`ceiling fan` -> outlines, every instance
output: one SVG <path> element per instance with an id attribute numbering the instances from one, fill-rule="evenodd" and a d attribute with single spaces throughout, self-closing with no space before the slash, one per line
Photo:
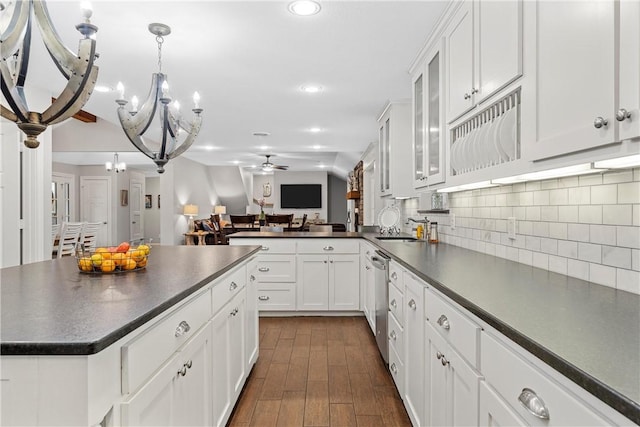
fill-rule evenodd
<path id="1" fill-rule="evenodd" d="M 265 155 L 266 157 L 266 161 L 261 165 L 262 171 L 266 172 L 270 172 L 274 170 L 287 170 L 289 166 L 280 165 L 276 165 L 270 162 L 270 157 L 274 155 Z"/>

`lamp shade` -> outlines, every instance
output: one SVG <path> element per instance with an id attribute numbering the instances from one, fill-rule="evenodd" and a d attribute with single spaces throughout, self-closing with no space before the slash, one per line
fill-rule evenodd
<path id="1" fill-rule="evenodd" d="M 188 204 L 184 206 L 183 214 L 186 215 L 190 216 L 194 216 L 198 215 L 198 205 Z"/>
<path id="2" fill-rule="evenodd" d="M 214 207 L 214 214 L 226 214 L 226 206 L 222 205 L 218 205 Z"/>

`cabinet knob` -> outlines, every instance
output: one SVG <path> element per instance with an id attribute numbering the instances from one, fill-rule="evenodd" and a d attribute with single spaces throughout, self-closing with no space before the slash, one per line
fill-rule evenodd
<path id="1" fill-rule="evenodd" d="M 333 251 L 334 249 L 334 247 L 330 246 L 327 246 L 323 247 L 323 250 L 326 251 Z"/>
<path id="2" fill-rule="evenodd" d="M 443 354 L 442 353 L 438 351 L 436 354 L 436 357 L 439 361 L 443 356 Z"/>
<path id="3" fill-rule="evenodd" d="M 261 251 L 268 251 L 269 249 L 270 248 L 266 246 L 262 246 L 261 249 Z"/>
<path id="4" fill-rule="evenodd" d="M 231 282 L 229 289 L 231 291 L 235 290 L 238 287 L 236 283 L 235 282 Z"/>
<path id="5" fill-rule="evenodd" d="M 256 280 L 255 276 L 254 275 L 250 275 L 250 281 L 252 282 Z"/>
<path id="6" fill-rule="evenodd" d="M 392 272 L 391 277 L 393 280 L 397 280 L 397 274 L 394 270 L 394 272 Z"/>
<path id="7" fill-rule="evenodd" d="M 396 330 L 392 330 L 389 336 L 389 337 L 395 341 L 397 337 L 397 335 L 395 331 Z"/>
<path id="8" fill-rule="evenodd" d="M 471 93 L 472 95 L 478 93 L 479 91 L 480 90 L 476 88 L 472 88 Z"/>
<path id="9" fill-rule="evenodd" d="M 395 363 L 392 363 L 390 366 L 390 370 L 395 374 L 399 373 L 398 372 L 398 371 L 397 367 Z"/>
<path id="10" fill-rule="evenodd" d="M 397 303 L 395 299 L 393 299 L 390 303 L 390 304 L 393 308 L 397 308 Z"/>
<path id="11" fill-rule="evenodd" d="M 175 337 L 179 337 L 183 335 L 188 332 L 191 328 L 189 324 L 185 321 L 184 320 L 180 322 L 175 331 Z"/>
<path id="12" fill-rule="evenodd" d="M 623 107 L 616 112 L 616 120 L 621 122 L 627 119 L 630 119 L 632 114 L 625 109 Z"/>
<path id="13" fill-rule="evenodd" d="M 260 272 L 268 272 L 271 270 L 267 267 L 259 267 L 258 270 Z"/>
<path id="14" fill-rule="evenodd" d="M 231 316 L 236 316 L 238 312 L 239 311 L 237 307 L 233 309 L 230 313 Z"/>
<path id="15" fill-rule="evenodd" d="M 594 127 L 597 129 L 599 129 L 603 127 L 608 125 L 608 121 L 605 119 L 601 117 L 597 117 L 594 121 Z"/>
<path id="16" fill-rule="evenodd" d="M 523 406 L 533 415 L 538 418 L 546 420 L 550 419 L 549 418 L 549 412 L 543 400 L 532 390 L 528 388 L 523 388 L 522 392 L 518 397 L 518 399 Z"/>
<path id="17" fill-rule="evenodd" d="M 257 298 L 261 301 L 267 301 L 271 298 L 268 296 L 260 296 Z"/>
<path id="18" fill-rule="evenodd" d="M 416 304 L 415 300 L 413 299 L 411 299 L 408 304 L 408 305 L 412 310 L 416 310 L 417 305 Z"/>
<path id="19" fill-rule="evenodd" d="M 450 329 L 450 324 L 446 315 L 443 314 L 438 318 L 437 323 L 437 324 L 441 326 L 443 329 L 448 330 Z"/>
<path id="20" fill-rule="evenodd" d="M 369 266 L 365 266 L 366 271 L 367 270 L 370 270 L 371 268 Z"/>
<path id="21" fill-rule="evenodd" d="M 442 366 L 446 366 L 450 364 L 450 362 L 446 359 L 444 355 L 443 354 L 441 359 L 440 359 Z"/>
<path id="22" fill-rule="evenodd" d="M 471 98 L 471 95 L 469 93 L 465 93 L 464 95 L 464 99 L 467 100 Z"/>
<path id="23" fill-rule="evenodd" d="M 187 368 L 186 365 L 183 365 L 177 372 L 178 376 L 185 376 L 187 372 Z"/>
<path id="24" fill-rule="evenodd" d="M 189 370 L 192 366 L 192 360 L 188 360 L 185 364 L 185 365 Z"/>

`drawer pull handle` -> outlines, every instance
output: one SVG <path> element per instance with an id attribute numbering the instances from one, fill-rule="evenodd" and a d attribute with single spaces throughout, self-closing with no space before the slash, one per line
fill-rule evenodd
<path id="1" fill-rule="evenodd" d="M 183 367 L 179 369 L 177 373 L 180 376 L 185 376 L 187 372 L 187 368 L 186 364 L 182 366 Z"/>
<path id="2" fill-rule="evenodd" d="M 192 360 L 188 360 L 185 364 L 185 365 L 189 370 L 192 366 Z"/>
<path id="3" fill-rule="evenodd" d="M 541 419 L 548 420 L 549 418 L 549 412 L 543 400 L 532 390 L 528 388 L 524 388 L 518 398 L 520 402 L 530 413 L 536 417 Z"/>
<path id="4" fill-rule="evenodd" d="M 437 323 L 437 324 L 441 326 L 443 329 L 448 330 L 450 329 L 450 324 L 447 317 L 443 314 L 438 318 Z"/>
<path id="5" fill-rule="evenodd" d="M 396 330 L 392 330 L 389 336 L 391 336 L 389 337 L 395 341 L 397 337 L 397 335 L 395 331 Z"/>
<path id="6" fill-rule="evenodd" d="M 267 301 L 271 298 L 268 296 L 260 296 L 257 298 L 261 301 Z"/>
<path id="7" fill-rule="evenodd" d="M 236 283 L 235 282 L 231 282 L 229 289 L 231 291 L 235 290 L 238 287 Z"/>
<path id="8" fill-rule="evenodd" d="M 175 337 L 179 337 L 183 335 L 188 332 L 191 328 L 189 324 L 185 321 L 184 320 L 180 322 L 175 331 Z"/>
<path id="9" fill-rule="evenodd" d="M 390 367 L 390 370 L 395 374 L 399 373 L 398 372 L 398 371 L 397 367 L 395 363 L 392 363 Z"/>
<path id="10" fill-rule="evenodd" d="M 270 248 L 266 246 L 262 246 L 261 249 L 261 251 L 268 251 L 269 249 Z"/>
<path id="11" fill-rule="evenodd" d="M 254 275 L 250 275 L 250 281 L 252 282 L 256 280 L 256 277 Z"/>
<path id="12" fill-rule="evenodd" d="M 390 304 L 393 308 L 397 308 L 397 303 L 395 299 L 393 299 L 390 303 Z"/>
<path id="13" fill-rule="evenodd" d="M 327 246 L 323 247 L 323 250 L 328 251 L 333 251 L 334 249 L 334 247 L 330 246 Z"/>
<path id="14" fill-rule="evenodd" d="M 230 315 L 232 316 L 236 316 L 239 310 L 237 309 L 239 308 L 235 308 L 231 311 Z"/>
<path id="15" fill-rule="evenodd" d="M 397 280 L 397 274 L 395 271 L 391 273 L 391 277 L 393 280 Z"/>
<path id="16" fill-rule="evenodd" d="M 436 354 L 436 358 L 442 362 L 440 363 L 444 366 L 446 366 L 450 364 L 450 363 L 441 352 L 438 351 Z"/>
<path id="17" fill-rule="evenodd" d="M 417 306 L 415 300 L 413 299 L 411 299 L 408 304 L 408 305 L 412 310 L 416 310 Z"/>
<path id="18" fill-rule="evenodd" d="M 368 265 L 364 267 L 366 268 L 364 269 L 368 270 L 372 270 L 371 269 Z"/>
<path id="19" fill-rule="evenodd" d="M 270 268 L 266 267 L 262 267 L 258 268 L 258 271 L 263 272 L 269 272 L 270 270 Z"/>

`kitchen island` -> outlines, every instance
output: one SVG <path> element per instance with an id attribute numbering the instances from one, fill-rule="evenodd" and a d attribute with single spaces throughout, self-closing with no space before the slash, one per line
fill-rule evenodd
<path id="1" fill-rule="evenodd" d="M 269 233 L 241 232 L 230 236 L 232 245 L 242 244 L 243 240 L 255 244 L 280 239 L 299 242 L 308 239 L 363 239 L 383 250 L 399 265 L 450 299 L 472 315 L 487 329 L 493 329 L 555 370 L 595 398 L 609 406 L 635 423 L 640 423 L 640 296 L 492 256 L 445 244 L 433 245 L 423 241 L 409 242 L 380 241 L 375 234 L 343 233 Z M 362 286 L 374 286 L 371 282 Z"/>
<path id="2" fill-rule="evenodd" d="M 194 356 L 177 369 L 181 377 L 189 378 L 187 371 L 200 370 L 202 382 L 218 369 L 225 373 L 230 366 L 216 366 L 218 353 L 224 352 L 225 342 L 216 342 L 216 353 L 212 352 L 211 342 L 234 325 L 225 323 L 226 319 L 242 318 L 235 340 L 242 335 L 248 339 L 238 350 L 257 346 L 257 312 L 252 306 L 253 299 L 247 265 L 259 247 L 221 247 L 153 246 L 146 269 L 114 274 L 81 273 L 72 257 L 0 269 L 1 291 L 2 425 L 92 425 L 114 421 L 118 425 L 144 423 L 134 416 L 149 390 L 167 378 L 168 382 L 154 391 L 176 397 L 174 364 L 183 360 L 180 356 L 191 350 Z M 240 388 L 258 354 L 247 354 L 246 366 L 243 353 L 230 355 L 223 362 L 240 361 Z M 216 399 L 219 393 L 208 379 L 198 391 Z M 195 420 L 213 424 L 210 404 L 202 409 Z M 228 416 L 235 400 L 233 394 L 223 390 L 228 400 L 222 407 L 223 417 Z M 167 399 L 161 417 L 169 409 L 175 417 L 176 410 L 170 406 Z M 166 366 L 171 375 L 159 377 Z M 217 377 L 216 388 L 226 382 Z M 231 318 L 225 311 L 228 307 L 233 314 Z M 204 358 L 207 366 L 197 365 Z M 123 419 L 118 418 L 122 409 Z"/>

